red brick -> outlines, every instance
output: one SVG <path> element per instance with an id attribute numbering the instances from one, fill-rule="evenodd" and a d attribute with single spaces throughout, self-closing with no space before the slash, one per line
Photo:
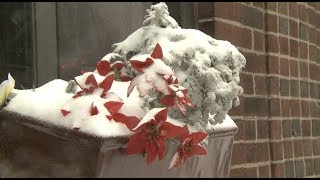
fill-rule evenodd
<path id="1" fill-rule="evenodd" d="M 257 120 L 257 138 L 260 139 L 265 139 L 269 138 L 269 124 L 267 120 Z"/>
<path id="2" fill-rule="evenodd" d="M 254 98 L 248 97 L 244 99 L 244 114 L 242 115 L 253 116 L 260 116 L 262 117 L 267 116 L 268 112 L 268 109 L 267 102 L 266 98 L 258 98 L 254 97 Z"/>
<path id="3" fill-rule="evenodd" d="M 320 46 L 320 31 L 318 31 L 320 30 L 316 31 L 316 45 L 319 46 Z"/>
<path id="4" fill-rule="evenodd" d="M 291 109 L 290 103 L 290 100 L 285 99 L 281 99 L 281 106 L 282 116 L 287 117 L 291 116 L 290 115 Z"/>
<path id="5" fill-rule="evenodd" d="M 319 139 L 314 139 L 313 142 L 313 154 L 316 155 L 320 155 L 320 139 L 318 138 Z"/>
<path id="6" fill-rule="evenodd" d="M 198 9 L 198 19 L 213 17 L 213 2 L 199 2 L 197 3 Z"/>
<path id="7" fill-rule="evenodd" d="M 293 157 L 293 145 L 292 140 L 288 140 L 290 141 L 283 141 L 284 153 L 284 157 L 285 159 L 289 159 Z"/>
<path id="8" fill-rule="evenodd" d="M 289 53 L 289 43 L 288 38 L 283 37 L 279 37 L 279 41 L 280 51 L 281 54 L 288 55 Z"/>
<path id="9" fill-rule="evenodd" d="M 303 5 L 299 5 L 299 17 L 300 21 L 302 21 L 306 22 L 307 20 L 307 11 L 305 6 Z"/>
<path id="10" fill-rule="evenodd" d="M 214 5 L 214 16 L 217 17 L 231 20 L 236 21 L 248 26 L 260 29 L 263 29 L 263 13 L 257 9 L 253 7 L 249 7 L 245 5 L 239 4 L 241 3 L 231 2 L 215 2 Z M 226 11 L 227 8 L 230 11 Z"/>
<path id="11" fill-rule="evenodd" d="M 258 8 L 264 9 L 264 2 L 253 2 L 253 6 L 260 7 Z"/>
<path id="12" fill-rule="evenodd" d="M 304 157 L 311 156 L 312 156 L 313 152 L 313 144 L 312 139 L 303 139 L 303 153 Z"/>
<path id="13" fill-rule="evenodd" d="M 309 136 L 311 136 L 311 125 L 310 120 L 302 120 L 302 134 L 304 137 Z"/>
<path id="14" fill-rule="evenodd" d="M 238 131 L 234 137 L 234 139 L 235 141 L 240 140 L 244 140 L 245 138 L 244 139 L 245 135 L 245 121 L 240 119 L 234 119 L 235 122 L 238 127 Z"/>
<path id="15" fill-rule="evenodd" d="M 300 117 L 300 100 L 296 100 L 292 99 L 290 100 L 291 116 L 294 117 Z"/>
<path id="16" fill-rule="evenodd" d="M 257 167 L 245 168 L 247 167 L 242 167 L 238 168 L 232 169 L 230 171 L 230 177 L 239 178 L 249 178 L 247 177 L 256 178 L 257 176 Z"/>
<path id="17" fill-rule="evenodd" d="M 308 59 L 308 45 L 306 43 L 300 42 L 299 41 L 300 54 L 300 58 L 304 59 Z"/>
<path id="18" fill-rule="evenodd" d="M 272 139 L 281 139 L 282 137 L 282 122 L 279 120 L 273 120 L 269 121 L 270 123 L 270 134 L 271 132 L 270 137 Z"/>
<path id="19" fill-rule="evenodd" d="M 247 163 L 262 162 L 268 161 L 270 160 L 269 153 L 269 143 L 265 142 L 263 143 L 250 143 L 246 144 L 246 161 Z"/>
<path id="20" fill-rule="evenodd" d="M 298 18 L 298 4 L 295 2 L 290 2 L 289 5 L 289 16 L 294 18 Z"/>
<path id="21" fill-rule="evenodd" d="M 274 35 L 270 34 L 267 34 L 266 39 L 267 43 L 266 44 L 266 51 L 271 52 L 278 53 L 279 51 L 279 46 L 278 37 Z"/>
<path id="22" fill-rule="evenodd" d="M 289 35 L 293 37 L 298 38 L 298 23 L 295 21 L 290 19 L 289 22 Z"/>
<path id="23" fill-rule="evenodd" d="M 248 120 L 246 121 L 245 122 L 245 140 L 255 140 L 256 138 L 256 121 L 254 120 Z"/>
<path id="24" fill-rule="evenodd" d="M 294 146 L 294 155 L 295 157 L 299 157 L 303 156 L 303 147 L 302 140 L 298 139 L 297 141 L 296 138 L 293 142 Z"/>
<path id="25" fill-rule="evenodd" d="M 248 29 L 244 28 L 241 28 L 237 26 L 232 25 L 222 22 L 218 21 L 214 21 L 215 33 L 214 37 L 217 39 L 221 39 L 226 40 L 237 46 L 243 47 L 244 48 L 251 49 L 252 47 L 252 31 Z"/>
<path id="26" fill-rule="evenodd" d="M 278 27 L 278 21 L 277 23 L 278 19 L 277 16 L 272 14 L 267 13 L 266 16 L 266 30 L 268 31 L 277 33 Z"/>
<path id="27" fill-rule="evenodd" d="M 282 162 L 280 163 L 272 163 L 271 166 L 271 171 L 272 177 L 281 178 L 285 177 L 284 176 L 284 163 Z"/>
<path id="28" fill-rule="evenodd" d="M 232 154 L 232 162 L 231 160 L 232 165 L 237 164 L 245 163 L 246 161 L 246 148 L 245 144 L 243 144 L 237 143 L 239 144 L 235 144 L 233 145 Z"/>
<path id="29" fill-rule="evenodd" d="M 280 89 L 280 82 L 278 77 L 271 76 L 269 77 L 268 78 L 267 88 L 269 88 L 268 92 L 270 93 L 268 94 L 275 95 L 279 95 Z"/>
<path id="30" fill-rule="evenodd" d="M 308 12 L 308 23 L 311 25 L 316 26 L 318 18 L 317 20 L 316 15 L 316 14 L 313 9 L 308 8 L 307 10 Z"/>
<path id="31" fill-rule="evenodd" d="M 244 56 L 246 59 L 246 67 L 242 70 L 246 72 L 261 73 L 266 73 L 266 56 L 262 55 L 255 54 L 247 52 L 241 52 Z"/>
<path id="32" fill-rule="evenodd" d="M 318 65 L 311 63 L 309 63 L 309 75 L 312 80 L 320 81 L 320 67 Z"/>
<path id="33" fill-rule="evenodd" d="M 301 116 L 304 117 L 309 117 L 310 113 L 309 112 L 309 101 L 307 101 L 301 100 Z"/>
<path id="34" fill-rule="evenodd" d="M 285 76 L 289 76 L 289 66 L 290 68 L 289 64 L 289 60 L 285 58 L 280 58 L 280 74 Z"/>
<path id="35" fill-rule="evenodd" d="M 282 119 L 282 135 L 284 139 L 287 138 L 293 137 L 292 136 L 292 120 L 288 119 L 284 119 L 283 121 Z"/>
<path id="36" fill-rule="evenodd" d="M 278 57 L 276 56 L 268 56 L 267 58 L 268 66 L 268 70 L 269 74 L 279 74 L 279 64 Z"/>
<path id="37" fill-rule="evenodd" d="M 298 62 L 294 60 L 290 60 L 290 76 L 293 77 L 299 77 L 299 75 Z"/>
<path id="38" fill-rule="evenodd" d="M 270 178 L 270 165 L 266 165 L 264 166 L 259 166 L 258 168 L 259 174 L 259 178 Z"/>
<path id="39" fill-rule="evenodd" d="M 271 98 L 270 101 L 270 116 L 271 116 L 275 117 L 280 116 L 281 112 L 280 114 L 280 99 L 276 98 Z"/>
<path id="40" fill-rule="evenodd" d="M 290 39 L 289 43 L 290 43 L 289 47 L 290 45 L 290 56 L 295 57 L 299 58 L 298 57 L 298 53 L 299 49 L 298 42 L 296 40 Z"/>
<path id="41" fill-rule="evenodd" d="M 277 12 L 277 2 L 266 2 L 266 9 L 272 11 Z"/>
<path id="42" fill-rule="evenodd" d="M 300 62 L 300 69 L 299 67 L 300 73 L 300 77 L 303 78 L 308 78 L 309 76 L 308 63 L 304 62 Z"/>
<path id="43" fill-rule="evenodd" d="M 279 13 L 284 15 L 288 15 L 288 2 L 278 2 L 278 11 Z"/>
<path id="44" fill-rule="evenodd" d="M 284 149 L 282 143 L 283 142 L 272 142 L 271 145 L 270 150 L 271 148 L 271 160 L 276 161 L 281 160 L 283 159 L 283 155 Z"/>
<path id="45" fill-rule="evenodd" d="M 240 73 L 240 85 L 244 90 L 244 92 L 242 93 L 247 94 L 254 94 L 253 83 L 253 76 L 250 74 L 248 74 Z"/>
<path id="46" fill-rule="evenodd" d="M 265 95 L 267 94 L 266 79 L 264 76 L 256 76 L 254 77 L 255 85 L 255 94 L 258 95 Z"/>
<path id="47" fill-rule="evenodd" d="M 315 27 L 309 27 L 309 42 L 312 43 L 316 43 L 316 31 Z"/>
<path id="48" fill-rule="evenodd" d="M 318 59 L 317 54 L 317 47 L 313 45 L 309 45 L 309 60 L 312 61 L 316 62 L 317 57 Z"/>
<path id="49" fill-rule="evenodd" d="M 264 34 L 261 33 L 257 31 L 254 31 L 254 50 L 260 51 L 264 51 L 264 44 L 265 38 Z"/>

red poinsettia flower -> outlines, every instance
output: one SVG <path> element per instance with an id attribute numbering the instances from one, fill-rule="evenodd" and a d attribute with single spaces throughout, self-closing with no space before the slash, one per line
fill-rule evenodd
<path id="1" fill-rule="evenodd" d="M 150 56 L 153 58 L 148 57 L 144 62 L 142 61 L 134 60 L 130 60 L 130 62 L 133 68 L 139 72 L 143 72 L 142 68 L 146 68 L 155 62 L 153 61 L 155 60 L 151 59 L 154 58 L 155 59 L 161 59 L 163 58 L 163 54 L 162 51 L 161 46 L 157 43 L 154 49 L 154 50 Z"/>
<path id="2" fill-rule="evenodd" d="M 82 96 L 84 94 L 89 94 L 93 93 L 94 90 L 98 88 L 102 88 L 103 90 L 102 94 L 101 92 L 101 97 L 104 97 L 106 94 L 110 89 L 113 83 L 114 78 L 114 74 L 110 72 L 100 84 L 98 84 L 93 74 L 88 75 L 87 80 L 86 78 L 85 84 L 81 85 L 77 80 L 75 77 L 75 81 L 79 86 L 79 87 L 83 90 L 78 92 L 72 97 L 75 98 Z M 87 75 L 85 74 L 81 75 L 83 76 Z M 80 77 L 81 79 L 81 76 Z"/>
<path id="3" fill-rule="evenodd" d="M 170 94 L 169 95 L 165 95 L 159 102 L 167 106 L 172 106 L 178 109 L 185 115 L 187 114 L 187 111 L 185 107 L 188 106 L 192 108 L 194 108 L 194 106 L 187 95 L 188 90 L 178 84 L 173 84 L 169 85 Z"/>
<path id="4" fill-rule="evenodd" d="M 183 132 L 181 136 L 180 137 L 180 146 L 178 150 L 173 157 L 169 167 L 169 169 L 176 168 L 187 162 L 185 161 L 195 155 L 207 155 L 205 148 L 198 144 L 201 142 L 207 137 L 207 133 L 201 132 L 195 132 L 191 134 L 189 134 L 188 128 L 186 124 L 183 128 Z"/>
<path id="5" fill-rule="evenodd" d="M 168 109 L 164 108 L 157 113 L 154 117 L 147 122 L 142 124 L 140 123 L 137 125 L 139 126 L 132 130 L 137 133 L 132 135 L 127 145 L 127 155 L 135 154 L 139 153 L 145 150 L 147 155 L 147 165 L 154 161 L 158 155 L 159 160 L 162 160 L 164 155 L 165 149 L 165 145 L 166 139 L 174 137 L 182 133 L 182 128 L 174 125 L 168 122 L 166 122 L 167 118 Z"/>
<path id="6" fill-rule="evenodd" d="M 116 113 L 112 115 L 113 120 L 115 120 L 117 122 L 125 124 L 129 130 L 133 130 L 133 128 L 135 128 L 138 124 L 140 122 L 139 118 L 138 118 L 134 116 L 127 116 L 121 113 Z"/>

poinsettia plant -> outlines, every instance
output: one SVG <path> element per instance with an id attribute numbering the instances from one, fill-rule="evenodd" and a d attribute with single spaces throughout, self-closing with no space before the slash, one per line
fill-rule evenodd
<path id="1" fill-rule="evenodd" d="M 74 100 L 80 97 L 91 95 L 96 95 L 103 99 L 103 106 L 97 106 L 97 102 L 92 102 L 88 107 L 88 112 L 92 117 L 102 112 L 107 121 L 113 121 L 124 124 L 132 133 L 127 145 L 127 155 L 146 153 L 146 157 L 147 164 L 153 163 L 157 156 L 160 161 L 164 158 L 167 140 L 173 139 L 180 144 L 175 155 L 173 157 L 169 169 L 180 167 L 189 158 L 195 155 L 206 155 L 207 153 L 204 147 L 200 143 L 207 137 L 207 133 L 203 132 L 194 132 L 190 134 L 187 124 L 183 127 L 172 124 L 168 119 L 168 112 L 170 108 L 175 108 L 181 111 L 184 115 L 188 115 L 186 107 L 195 108 L 188 95 L 188 89 L 180 85 L 172 69 L 164 63 L 162 48 L 157 43 L 151 55 L 142 60 L 130 59 L 129 63 L 136 73 L 136 77 L 131 77 L 122 71 L 127 65 L 121 61 L 116 61 L 112 63 L 108 60 L 101 60 L 96 64 L 97 73 L 93 72 L 87 72 L 74 78 L 80 89 L 73 97 Z M 120 111 L 125 104 L 121 98 L 115 93 L 109 92 L 115 80 L 126 81 L 130 82 L 127 92 L 128 98 L 136 86 L 140 97 L 144 97 L 153 92 L 158 92 L 159 96 L 158 101 L 163 107 L 154 108 L 149 111 L 141 118 L 134 116 L 128 116 Z M 72 112 L 62 108 L 61 112 L 64 118 Z M 98 109 L 98 107 L 104 107 L 105 109 Z M 74 129 L 79 130 L 79 128 Z"/>

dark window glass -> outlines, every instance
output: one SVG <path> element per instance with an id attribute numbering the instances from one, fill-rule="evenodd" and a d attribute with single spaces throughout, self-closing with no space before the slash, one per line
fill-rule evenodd
<path id="1" fill-rule="evenodd" d="M 33 78 L 33 69 L 32 46 L 32 32 L 31 7 L 31 3 L 27 2 L 28 3 L 14 2 L 8 3 L 0 2 L 0 28 L 1 26 L 0 35 L 0 82 L 4 81 L 7 77 L 9 71 L 16 81 L 16 89 L 28 88 L 32 88 Z"/>

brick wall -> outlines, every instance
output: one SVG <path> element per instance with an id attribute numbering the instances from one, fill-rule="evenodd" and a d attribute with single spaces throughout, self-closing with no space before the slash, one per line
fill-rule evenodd
<path id="1" fill-rule="evenodd" d="M 309 3 L 289 2 L 198 2 L 198 28 L 202 31 L 217 39 L 227 40 L 234 44 L 246 58 L 247 64 L 241 75 L 241 84 L 244 89 L 244 93 L 240 98 L 240 106 L 231 110 L 230 114 L 240 129 L 235 137 L 230 177 L 320 177 L 320 2 Z"/>

